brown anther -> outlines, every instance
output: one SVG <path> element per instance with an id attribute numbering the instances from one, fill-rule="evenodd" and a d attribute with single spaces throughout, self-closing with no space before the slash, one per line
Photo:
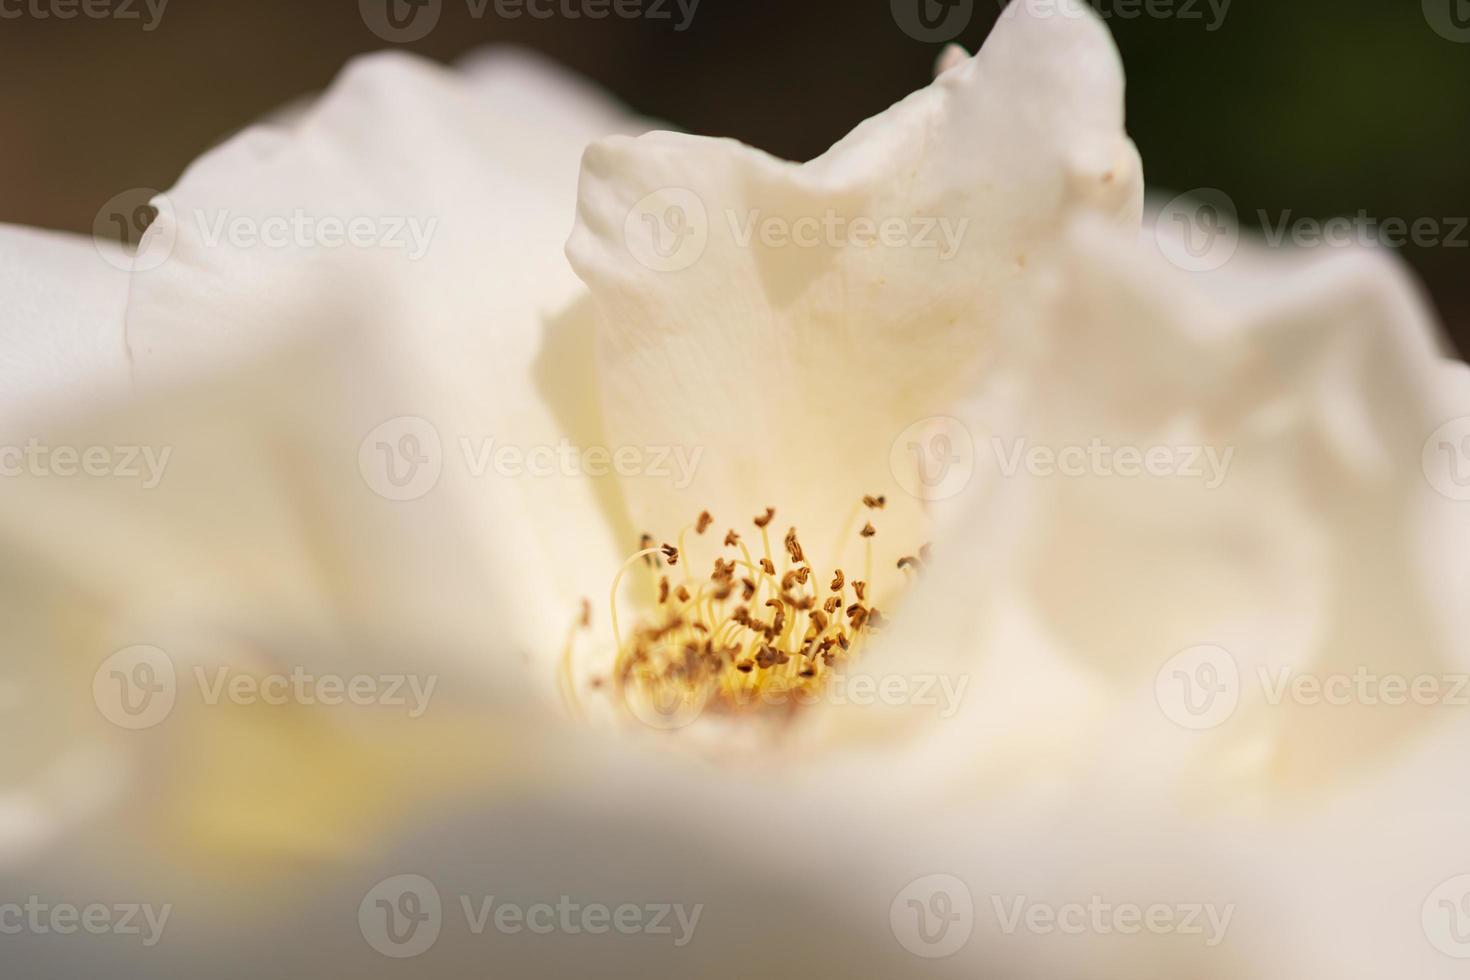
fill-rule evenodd
<path id="1" fill-rule="evenodd" d="M 845 578 L 843 571 L 841 569 L 837 569 L 833 580 L 830 586 L 830 590 L 834 592 L 840 592 L 844 586 Z"/>
<path id="2" fill-rule="evenodd" d="M 606 681 L 600 677 L 593 677 L 590 681 L 590 687 L 594 690 L 600 690 Z"/>
<path id="3" fill-rule="evenodd" d="M 760 565 L 763 571 L 768 575 L 775 575 L 775 568 L 773 562 L 767 558 L 762 558 L 760 561 Z"/>
<path id="4" fill-rule="evenodd" d="M 787 571 L 782 577 L 780 585 L 782 591 L 785 592 L 790 590 L 795 585 L 798 580 L 798 575 L 797 570 L 793 569 Z"/>
<path id="5" fill-rule="evenodd" d="M 825 665 L 831 666 L 835 659 L 834 655 L 829 652 L 822 654 L 822 659 Z"/>
<path id="6" fill-rule="evenodd" d="M 812 626 L 818 636 L 825 631 L 829 622 L 827 614 L 820 610 L 813 610 L 810 615 Z"/>
<path id="7" fill-rule="evenodd" d="M 646 551 L 654 547 L 656 541 L 651 534 L 643 533 L 640 538 L 639 551 Z M 652 566 L 655 562 L 653 554 L 644 554 L 644 560 L 645 564 Z"/>
<path id="8" fill-rule="evenodd" d="M 887 620 L 882 615 L 876 607 L 869 610 L 868 625 L 869 630 L 878 630 L 887 626 Z"/>
<path id="9" fill-rule="evenodd" d="M 695 528 L 696 534 L 703 535 L 713 521 L 712 515 L 706 510 L 699 515 Z"/>
<path id="10" fill-rule="evenodd" d="M 676 594 L 679 600 L 687 603 L 690 599 L 690 593 L 687 587 L 682 585 L 677 588 Z"/>
<path id="11" fill-rule="evenodd" d="M 796 529 L 792 526 L 788 531 L 785 537 L 784 543 L 789 556 L 794 564 L 800 564 L 805 561 L 804 552 L 798 540 Z"/>
<path id="12" fill-rule="evenodd" d="M 824 603 L 823 608 L 829 614 L 835 612 L 841 605 L 841 596 L 833 595 Z"/>
<path id="13" fill-rule="evenodd" d="M 736 531 L 732 529 L 728 530 L 723 542 L 724 546 L 729 547 L 734 546 L 739 542 L 740 538 Z"/>
<path id="14" fill-rule="evenodd" d="M 742 579 L 742 584 L 743 598 L 748 601 L 753 598 L 756 591 L 756 583 L 751 579 L 747 577 Z"/>
<path id="15" fill-rule="evenodd" d="M 854 581 L 853 586 L 856 597 L 860 600 L 865 600 L 865 592 L 867 583 L 863 581 Z"/>
<path id="16" fill-rule="evenodd" d="M 870 522 L 867 522 L 860 532 L 860 536 L 864 538 L 870 538 L 876 534 L 876 530 Z"/>
<path id="17" fill-rule="evenodd" d="M 804 565 L 795 570 L 797 575 L 797 583 L 805 585 L 809 579 L 811 574 L 811 569 L 809 565 Z"/>
<path id="18" fill-rule="evenodd" d="M 929 564 L 931 561 L 932 546 L 928 543 L 924 543 L 919 550 L 919 556 L 923 563 Z"/>
<path id="19" fill-rule="evenodd" d="M 658 603 L 663 605 L 667 601 L 670 591 L 670 585 L 667 576 L 661 576 L 658 585 Z"/>
<path id="20" fill-rule="evenodd" d="M 748 660 L 745 660 L 736 665 L 737 670 L 743 673 L 750 673 L 754 668 L 754 664 Z"/>
<path id="21" fill-rule="evenodd" d="M 707 635 L 709 632 L 709 627 L 704 623 L 696 621 L 691 624 L 693 629 Z"/>
<path id="22" fill-rule="evenodd" d="M 678 548 L 665 542 L 660 549 L 670 567 L 677 565 L 679 557 L 679 553 Z"/>
<path id="23" fill-rule="evenodd" d="M 782 593 L 782 599 L 786 604 L 799 611 L 804 611 L 809 610 L 814 606 L 814 601 L 812 597 L 808 595 L 794 595 L 790 593 Z"/>
<path id="24" fill-rule="evenodd" d="M 836 635 L 837 643 L 844 651 L 850 649 L 850 642 L 846 634 L 847 633 L 840 632 Z"/>
<path id="25" fill-rule="evenodd" d="M 777 656 L 775 651 L 768 645 L 763 645 L 755 659 L 756 665 L 763 669 L 767 669 L 773 666 L 777 663 Z"/>
<path id="26" fill-rule="evenodd" d="M 814 668 L 808 667 L 799 672 L 799 676 L 803 678 L 809 678 L 814 677 L 816 672 Z"/>
<path id="27" fill-rule="evenodd" d="M 738 624 L 748 626 L 751 622 L 748 608 L 743 605 L 736 607 L 730 617 L 732 621 Z"/>
<path id="28" fill-rule="evenodd" d="M 711 597 L 717 601 L 723 601 L 729 598 L 733 591 L 733 586 L 727 583 L 719 586 L 711 593 Z"/>
<path id="29" fill-rule="evenodd" d="M 875 509 L 879 510 L 883 509 L 886 503 L 886 496 L 876 496 L 865 495 L 863 498 L 863 504 L 870 509 Z"/>
<path id="30" fill-rule="evenodd" d="M 768 526 L 775 516 L 775 509 L 768 506 L 764 514 L 754 518 L 753 521 L 756 527 L 763 529 Z"/>
<path id="31" fill-rule="evenodd" d="M 922 564 L 917 558 L 910 556 L 904 556 L 897 560 L 897 568 L 901 570 L 907 567 L 912 567 L 917 571 L 922 570 Z"/>
<path id="32" fill-rule="evenodd" d="M 580 606 L 580 613 L 578 621 L 579 628 L 586 629 L 591 627 L 592 607 L 590 599 L 582 598 Z"/>

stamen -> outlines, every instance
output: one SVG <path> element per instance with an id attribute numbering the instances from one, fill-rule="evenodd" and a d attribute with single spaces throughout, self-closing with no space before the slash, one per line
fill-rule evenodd
<path id="1" fill-rule="evenodd" d="M 657 566 L 659 556 L 671 568 L 685 555 L 682 530 L 677 544 L 654 545 L 652 536 L 643 536 L 644 546 L 621 567 L 614 579 L 610 604 L 617 654 L 609 678 L 625 706 L 630 698 L 664 701 L 673 693 L 682 704 L 696 703 L 732 714 L 805 698 L 817 692 L 834 669 L 839 668 L 884 621 L 866 599 L 871 575 L 873 525 L 867 522 L 860 533 L 865 545 L 867 571 L 864 580 L 849 580 L 841 567 L 828 566 L 831 578 L 821 578 L 801 544 L 797 528 L 791 527 L 783 538 L 785 566 L 779 573 L 771 552 L 768 529 L 776 513 L 771 506 L 752 521 L 762 534 L 763 555 L 755 560 L 733 528 L 723 538 L 723 547 L 740 547 L 740 557 L 715 557 L 707 579 L 696 580 L 686 560 L 684 584 L 671 583 L 667 575 L 657 578 L 657 601 L 629 638 L 621 636 L 617 616 L 617 589 L 626 570 L 641 561 Z M 714 524 L 709 511 L 702 511 L 690 529 L 702 535 Z M 897 563 L 906 573 L 922 567 L 922 559 L 909 556 Z M 869 510 L 883 509 L 885 498 L 868 496 L 861 501 Z M 850 584 L 856 601 L 844 598 Z"/>

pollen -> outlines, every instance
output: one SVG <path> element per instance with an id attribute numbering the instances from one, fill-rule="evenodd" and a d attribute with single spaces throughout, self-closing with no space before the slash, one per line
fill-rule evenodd
<path id="1" fill-rule="evenodd" d="M 715 521 L 706 510 L 671 544 L 656 545 L 649 535 L 614 577 L 610 601 L 616 653 L 602 689 L 625 706 L 698 702 L 704 711 L 738 714 L 817 700 L 832 674 L 852 659 L 886 622 L 867 599 L 867 581 L 851 579 L 834 563 L 818 568 L 792 526 L 774 551 L 769 530 L 777 511 L 769 507 L 751 520 L 760 538 L 758 556 L 733 528 L 723 538 L 724 555 L 714 558 L 712 570 L 703 575 L 694 570 L 683 547 L 688 530 L 702 535 Z M 655 566 L 640 572 L 658 597 L 626 636 L 618 628 L 618 589 L 625 575 L 650 562 Z M 871 579 L 872 538 L 878 532 L 870 521 L 848 540 L 861 541 L 868 553 L 867 579 Z M 864 497 L 861 505 L 874 512 L 883 508 L 883 497 Z"/>

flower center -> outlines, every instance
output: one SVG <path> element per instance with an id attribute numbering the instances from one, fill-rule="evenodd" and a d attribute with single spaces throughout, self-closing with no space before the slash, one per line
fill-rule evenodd
<path id="1" fill-rule="evenodd" d="M 816 565 L 807 555 L 795 526 L 786 531 L 778 549 L 772 549 L 773 507 L 752 520 L 759 533 L 758 547 L 732 529 L 726 532 L 711 572 L 700 576 L 690 566 L 684 544 L 690 532 L 703 537 L 715 522 L 707 511 L 678 535 L 677 544 L 656 545 L 649 536 L 615 575 L 611 595 L 612 624 L 617 650 L 608 678 L 593 683 L 610 686 L 615 700 L 641 718 L 691 717 L 702 712 L 736 713 L 793 706 L 817 700 L 830 674 L 858 653 L 867 638 L 884 627 L 885 619 L 874 603 L 872 540 L 877 532 L 870 520 L 856 533 L 863 541 L 865 556 L 862 579 L 849 575 L 841 567 Z M 623 578 L 641 566 L 649 581 L 652 608 L 625 636 L 618 626 L 617 597 Z M 874 512 L 884 509 L 883 497 L 865 497 L 848 518 L 849 534 L 863 506 Z M 898 562 L 898 568 L 913 574 L 923 565 L 919 557 L 905 557 Z"/>

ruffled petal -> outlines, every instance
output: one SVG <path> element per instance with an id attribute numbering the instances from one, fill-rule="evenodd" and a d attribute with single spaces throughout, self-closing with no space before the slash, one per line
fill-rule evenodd
<path id="1" fill-rule="evenodd" d="M 879 539 L 883 565 L 920 544 L 918 510 L 926 495 L 903 457 L 901 437 L 970 386 L 1000 354 L 994 328 L 1002 311 L 1057 243 L 1070 216 L 1097 209 L 1121 225 L 1136 227 L 1141 209 L 1141 165 L 1123 129 L 1122 73 L 1107 31 L 1093 14 L 1069 0 L 1066 18 L 1023 11 L 1003 19 L 981 52 L 854 132 L 818 159 L 801 166 L 730 141 L 664 133 L 596 142 L 585 156 L 578 223 L 567 252 L 599 303 L 599 364 L 609 434 L 617 444 L 672 446 L 703 457 L 689 486 L 648 478 L 628 489 L 636 521 L 649 531 L 668 536 L 706 507 L 734 527 L 773 504 L 780 524 L 799 526 L 813 551 L 847 560 L 858 539 L 841 534 L 850 507 L 864 494 L 886 494 L 892 506 Z"/>

